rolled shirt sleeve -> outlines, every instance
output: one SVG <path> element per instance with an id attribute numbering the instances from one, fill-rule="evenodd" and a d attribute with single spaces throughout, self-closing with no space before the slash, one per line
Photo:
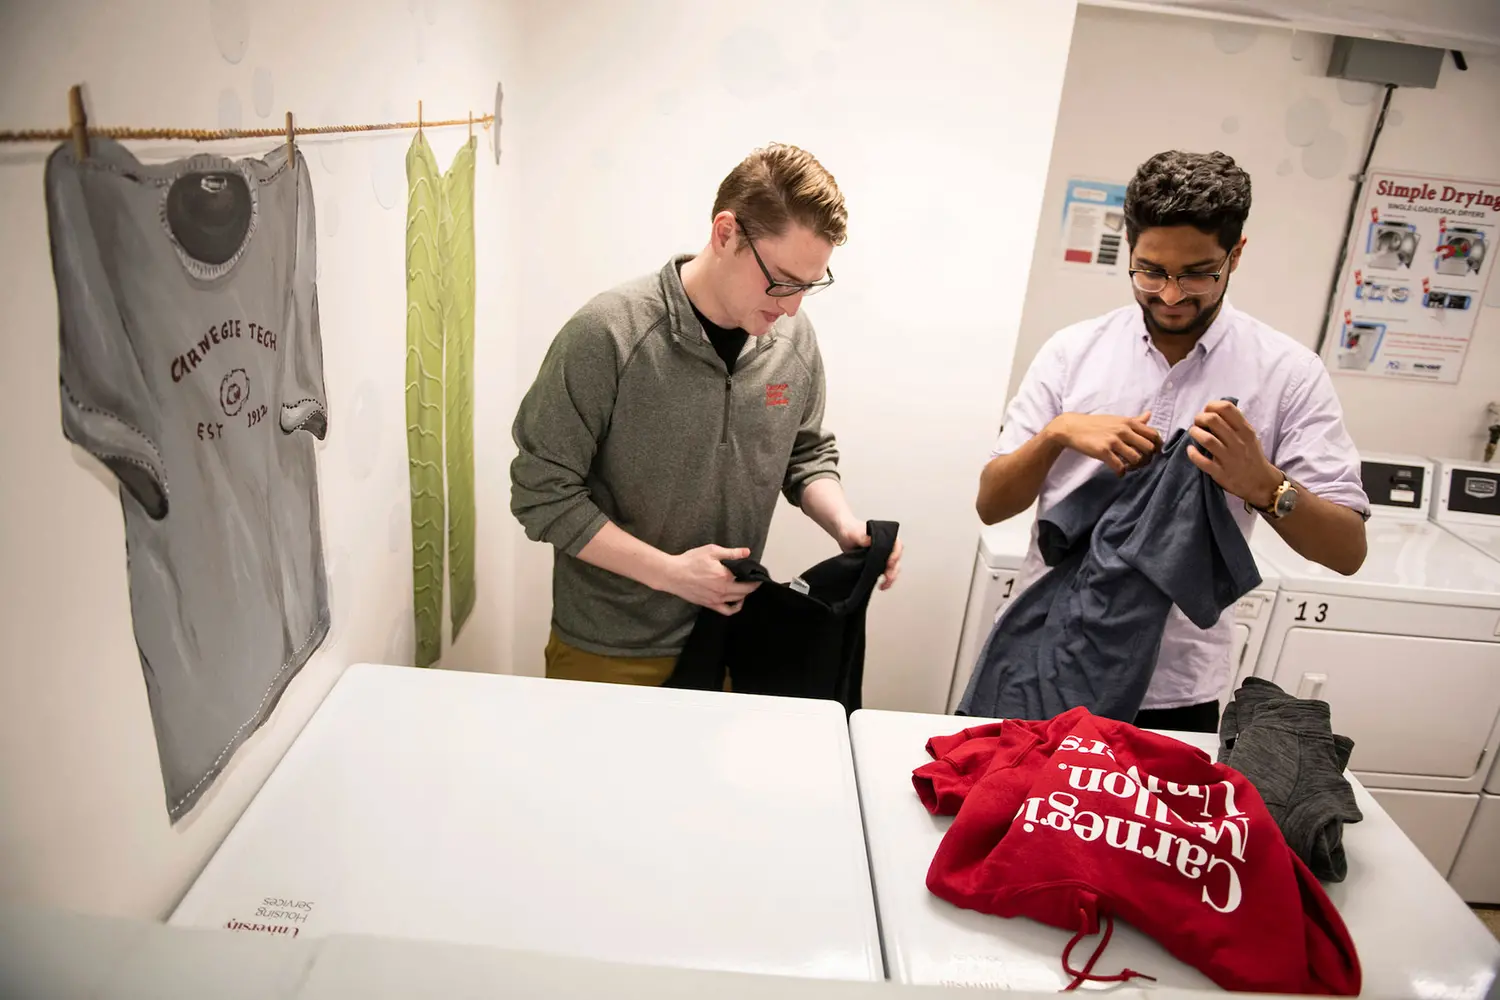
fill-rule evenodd
<path id="1" fill-rule="evenodd" d="M 1298 377 L 1288 381 L 1281 403 L 1281 433 L 1271 460 L 1286 476 L 1320 497 L 1368 516 L 1370 504 L 1362 483 L 1361 463 L 1356 447 L 1344 424 L 1342 409 L 1329 375 L 1320 358 L 1309 354 Z"/>
<path id="2" fill-rule="evenodd" d="M 1054 419 L 1062 413 L 1062 389 L 1065 379 L 1065 368 L 1058 340 L 1055 336 L 1045 343 L 1033 360 L 1014 397 L 1007 407 L 1002 428 L 990 455 L 991 459 L 1014 452 L 1038 434 Z"/>

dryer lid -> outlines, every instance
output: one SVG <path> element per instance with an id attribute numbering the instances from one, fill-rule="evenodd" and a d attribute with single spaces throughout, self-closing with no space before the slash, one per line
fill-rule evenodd
<path id="1" fill-rule="evenodd" d="M 1366 526 L 1368 553 L 1364 566 L 1352 576 L 1345 576 L 1302 557 L 1274 532 L 1256 533 L 1251 543 L 1259 565 L 1272 565 L 1280 575 L 1283 590 L 1304 591 L 1414 603 L 1500 608 L 1500 562 L 1432 521 L 1381 520 L 1373 518 Z"/>
<path id="2" fill-rule="evenodd" d="M 1018 569 L 1030 548 L 1037 509 L 1033 506 L 1027 510 L 1003 522 L 981 528 L 980 555 L 987 567 L 994 569 Z"/>

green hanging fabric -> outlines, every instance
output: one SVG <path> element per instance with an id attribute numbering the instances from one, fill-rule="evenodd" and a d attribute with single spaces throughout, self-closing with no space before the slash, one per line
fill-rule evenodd
<path id="1" fill-rule="evenodd" d="M 476 522 L 474 447 L 474 365 L 475 327 L 474 182 L 477 142 L 472 136 L 456 156 L 443 182 L 442 241 L 443 263 L 442 300 L 445 347 L 445 436 L 448 510 L 448 552 L 450 575 L 450 615 L 454 642 L 474 607 Z"/>
<path id="2" fill-rule="evenodd" d="M 477 144 L 473 137 L 461 148 L 447 174 L 441 175 L 425 135 L 419 131 L 408 152 L 406 413 L 410 480 L 413 568 L 413 600 L 417 666 L 429 667 L 441 658 L 446 552 L 452 637 L 456 640 L 475 606 L 476 509 L 473 424 L 475 324 L 474 179 Z"/>
<path id="3" fill-rule="evenodd" d="M 414 622 L 416 639 L 415 665 L 428 667 L 441 657 L 445 527 L 444 470 L 444 344 L 442 305 L 442 253 L 439 245 L 442 183 L 426 136 L 419 130 L 406 156 L 409 200 L 407 218 L 406 276 L 407 282 L 406 406 L 411 505 Z"/>

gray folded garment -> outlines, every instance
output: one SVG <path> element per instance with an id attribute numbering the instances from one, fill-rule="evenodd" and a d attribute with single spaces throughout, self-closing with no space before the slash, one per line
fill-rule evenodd
<path id="1" fill-rule="evenodd" d="M 1330 708 L 1326 701 L 1295 698 L 1268 680 L 1248 677 L 1226 707 L 1221 720 L 1219 762 L 1235 768 L 1254 784 L 1292 849 L 1321 881 L 1341 882 L 1347 874 L 1347 860 L 1342 845 L 1342 825 L 1363 819 L 1344 773 L 1354 744 L 1352 739 L 1332 733 Z"/>

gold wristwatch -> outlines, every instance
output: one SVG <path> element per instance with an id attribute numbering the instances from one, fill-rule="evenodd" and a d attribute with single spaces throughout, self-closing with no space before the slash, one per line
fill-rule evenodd
<path id="1" fill-rule="evenodd" d="M 1274 493 L 1270 507 L 1263 508 L 1246 501 L 1245 506 L 1248 511 L 1259 513 L 1273 520 L 1283 518 L 1294 510 L 1298 499 L 1298 491 L 1290 480 L 1282 473 L 1282 481 Z"/>

